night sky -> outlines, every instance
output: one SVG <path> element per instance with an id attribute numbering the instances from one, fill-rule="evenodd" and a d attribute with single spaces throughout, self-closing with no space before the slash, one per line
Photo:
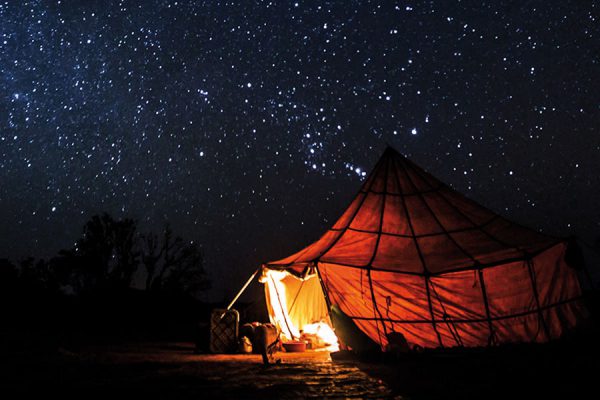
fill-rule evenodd
<path id="1" fill-rule="evenodd" d="M 341 214 L 388 143 L 446 183 L 505 216 L 548 233 L 561 235 L 578 234 L 592 242 L 600 233 L 600 6 L 593 1 L 277 1 L 101 1 L 8 1 L 0 3 L 0 257 L 53 256 L 59 249 L 72 247 L 87 219 L 100 212 L 139 219 L 141 231 L 158 230 L 169 220 L 175 232 L 202 245 L 215 285 L 215 297 L 229 296 L 262 261 L 280 258 L 318 238 Z"/>

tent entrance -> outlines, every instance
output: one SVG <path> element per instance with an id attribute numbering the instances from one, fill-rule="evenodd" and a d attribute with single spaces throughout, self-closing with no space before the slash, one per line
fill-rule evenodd
<path id="1" fill-rule="evenodd" d="M 324 294 L 318 276 L 314 273 L 301 278 L 281 270 L 273 270 L 264 268 L 260 280 L 265 286 L 265 294 L 267 306 L 271 322 L 281 330 L 281 337 L 284 343 L 292 341 L 309 341 L 314 349 L 326 349 L 333 352 L 338 350 L 338 341 L 333 329 Z"/>

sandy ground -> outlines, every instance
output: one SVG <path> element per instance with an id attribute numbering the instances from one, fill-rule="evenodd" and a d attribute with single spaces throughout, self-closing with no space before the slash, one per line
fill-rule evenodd
<path id="1" fill-rule="evenodd" d="M 96 396 L 101 397 L 117 394 L 132 394 L 138 396 L 175 399 L 182 398 L 209 399 L 267 398 L 280 399 L 318 398 L 400 398 L 382 380 L 370 375 L 351 362 L 332 362 L 328 352 L 277 353 L 275 357 L 282 361 L 278 364 L 267 367 L 263 366 L 259 355 L 193 355 L 193 345 L 189 343 L 144 343 L 113 346 L 91 346 L 67 350 L 62 348 L 56 355 L 37 357 L 33 362 L 29 356 L 16 357 L 2 374 L 1 386 L 18 394 L 25 394 L 41 390 L 47 394 Z"/>

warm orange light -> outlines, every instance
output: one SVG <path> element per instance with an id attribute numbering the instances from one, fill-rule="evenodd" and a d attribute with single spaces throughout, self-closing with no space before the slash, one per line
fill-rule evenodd
<path id="1" fill-rule="evenodd" d="M 295 277 L 286 271 L 264 270 L 259 280 L 265 284 L 267 304 L 271 321 L 281 330 L 281 338 L 284 342 L 302 340 L 311 341 L 314 349 L 318 348 L 336 352 L 339 348 L 338 340 L 332 328 L 329 324 L 329 318 L 322 290 L 316 275 L 308 276 L 302 279 Z"/>
<path id="2" fill-rule="evenodd" d="M 320 323 L 307 324 L 303 326 L 303 332 L 309 334 L 314 334 L 318 336 L 326 345 L 326 349 L 329 351 L 338 351 L 339 349 L 338 339 L 333 330 L 328 324 L 322 322 L 318 322 Z"/>

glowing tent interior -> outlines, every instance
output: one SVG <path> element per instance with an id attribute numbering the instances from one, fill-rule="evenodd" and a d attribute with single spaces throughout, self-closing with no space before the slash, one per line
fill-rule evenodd
<path id="1" fill-rule="evenodd" d="M 393 149 L 388 147 L 369 175 L 354 199 L 339 219 L 320 239 L 296 253 L 280 260 L 263 264 L 261 281 L 265 283 L 266 300 L 272 322 L 281 327 L 284 338 L 294 339 L 311 324 L 332 327 L 329 310 L 337 308 L 384 351 L 395 335 L 401 334 L 411 346 L 428 348 L 461 346 L 470 347 L 523 342 L 544 342 L 558 337 L 575 326 L 586 314 L 576 270 L 568 262 L 570 249 L 569 240 L 544 235 L 509 221 L 458 193 L 429 174 Z"/>

